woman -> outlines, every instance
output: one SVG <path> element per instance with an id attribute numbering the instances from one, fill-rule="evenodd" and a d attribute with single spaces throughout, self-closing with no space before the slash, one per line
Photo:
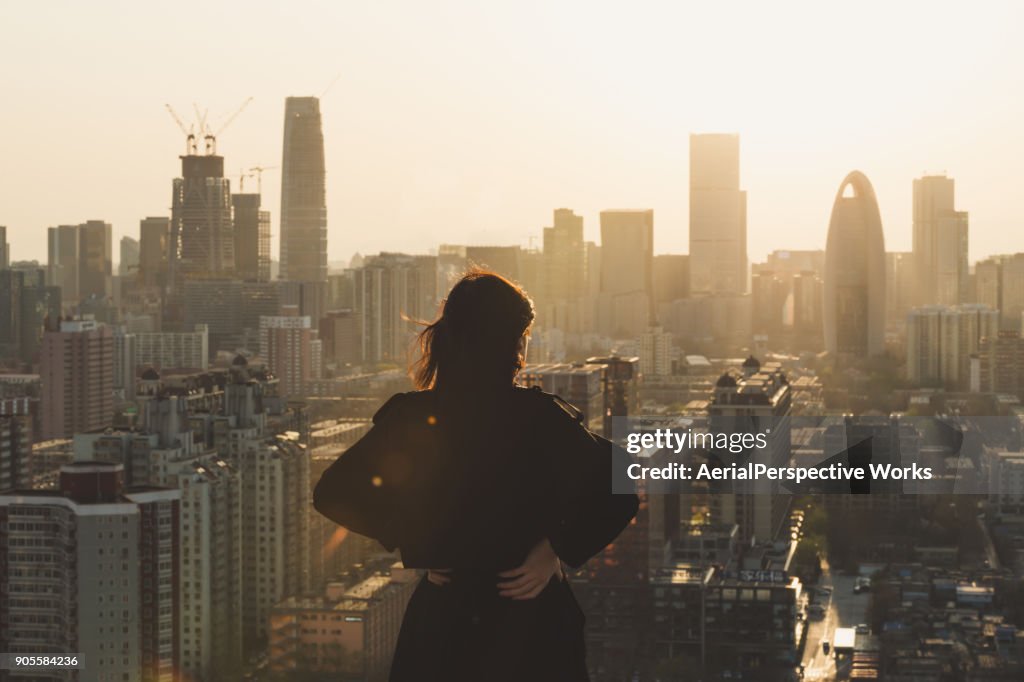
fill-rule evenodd
<path id="1" fill-rule="evenodd" d="M 421 354 L 412 371 L 419 391 L 395 395 L 376 413 L 371 430 L 326 470 L 313 495 L 319 512 L 353 531 L 376 539 L 389 549 L 399 549 L 406 567 L 429 569 L 407 606 L 391 670 L 391 682 L 587 681 L 584 656 L 583 617 L 562 571 L 562 563 L 578 568 L 612 541 L 632 519 L 638 507 L 636 495 L 612 495 L 612 444 L 584 428 L 579 412 L 553 395 L 515 386 L 516 375 L 524 364 L 530 328 L 534 318 L 533 304 L 522 289 L 490 271 L 471 271 L 452 288 L 439 318 L 419 334 Z"/>

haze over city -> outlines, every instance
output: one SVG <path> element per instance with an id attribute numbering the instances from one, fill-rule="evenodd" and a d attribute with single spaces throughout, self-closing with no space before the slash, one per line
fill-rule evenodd
<path id="1" fill-rule="evenodd" d="M 552 207 L 568 206 L 584 217 L 586 239 L 598 240 L 598 211 L 618 207 L 654 208 L 656 252 L 687 252 L 687 145 L 690 132 L 730 131 L 741 135 L 742 185 L 749 197 L 749 255 L 754 261 L 776 248 L 823 248 L 835 187 L 855 167 L 870 177 L 878 197 L 887 250 L 910 250 L 911 180 L 926 172 L 946 172 L 957 181 L 957 206 L 971 213 L 970 260 L 1018 248 L 1006 240 L 1024 221 L 1016 195 L 1020 182 L 1023 47 L 1014 35 L 1024 12 L 1018 3 L 951 4 L 897 3 L 676 6 L 666 2 L 626 8 L 588 3 L 375 3 L 371 5 L 227 3 L 141 6 L 104 3 L 3 7 L 0 87 L 4 94 L 5 150 L 0 169 L 0 224 L 7 224 L 13 257 L 46 260 L 45 228 L 95 218 L 113 223 L 114 239 L 136 234 L 141 217 L 167 214 L 184 139 L 163 107 L 168 102 L 190 118 L 194 101 L 216 124 L 252 95 L 255 99 L 218 141 L 234 189 L 240 168 L 280 165 L 283 97 L 323 94 L 330 260 L 346 260 L 355 252 L 425 252 L 441 243 L 528 244 L 550 220 Z M 271 212 L 277 258 L 280 171 L 267 171 L 263 181 L 264 204 Z"/>

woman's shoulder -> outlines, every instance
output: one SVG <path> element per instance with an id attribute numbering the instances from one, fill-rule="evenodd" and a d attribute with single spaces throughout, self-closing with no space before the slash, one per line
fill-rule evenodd
<path id="1" fill-rule="evenodd" d="M 387 420 L 408 416 L 415 412 L 432 407 L 434 399 L 433 391 L 429 390 L 414 391 L 397 393 L 391 396 L 377 411 L 373 417 L 373 424 L 379 424 Z"/>
<path id="2" fill-rule="evenodd" d="M 582 424 L 584 417 L 583 413 L 573 405 L 556 394 L 544 392 L 540 387 L 524 387 L 516 386 L 515 393 L 519 402 L 530 409 L 543 419 L 562 424 Z"/>

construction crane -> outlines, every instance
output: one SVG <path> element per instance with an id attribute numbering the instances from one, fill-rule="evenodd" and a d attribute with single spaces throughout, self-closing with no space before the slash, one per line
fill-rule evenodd
<path id="1" fill-rule="evenodd" d="M 239 169 L 239 186 L 238 193 L 243 195 L 244 191 L 244 183 L 245 179 L 254 177 L 254 173 L 246 173 L 243 169 Z"/>
<path id="2" fill-rule="evenodd" d="M 194 125 L 188 128 L 177 113 L 170 104 L 165 104 L 165 107 L 182 132 L 186 137 L 186 146 L 185 155 L 194 155 L 196 151 L 195 138 L 196 140 Z"/>
<path id="3" fill-rule="evenodd" d="M 249 169 L 251 173 L 255 173 L 257 178 L 258 184 L 258 193 L 262 196 L 262 172 L 266 170 L 273 170 L 279 168 L 275 166 L 268 167 L 262 166 L 255 166 Z"/>
<path id="4" fill-rule="evenodd" d="M 203 136 L 206 155 L 216 155 L 217 151 L 216 144 L 217 137 L 238 117 L 254 98 L 250 96 L 214 131 L 208 123 L 208 109 L 201 111 L 196 103 L 192 103 L 195 120 L 190 126 L 186 126 L 182 119 L 169 103 L 164 106 L 186 136 L 186 155 L 197 155 L 197 136 Z"/>

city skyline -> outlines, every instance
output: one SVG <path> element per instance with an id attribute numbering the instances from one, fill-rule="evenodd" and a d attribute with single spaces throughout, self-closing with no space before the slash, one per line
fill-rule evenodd
<path id="1" fill-rule="evenodd" d="M 712 36 L 700 37 L 699 26 L 721 25 L 724 10 L 648 9 L 627 17 L 622 36 L 614 12 L 527 8 L 509 12 L 448 4 L 431 14 L 415 7 L 325 9 L 321 21 L 275 24 L 273 11 L 259 18 L 217 9 L 252 31 L 254 49 L 231 55 L 203 39 L 203 25 L 175 31 L 189 11 L 159 17 L 168 27 L 155 41 L 196 40 L 195 54 L 164 60 L 144 55 L 132 66 L 120 62 L 132 39 L 69 8 L 49 23 L 55 54 L 41 55 L 16 32 L 8 45 L 26 66 L 2 75 L 11 103 L 9 124 L 20 131 L 0 172 L 6 191 L 2 217 L 14 259 L 45 258 L 41 235 L 48 227 L 97 219 L 113 224 L 115 241 L 134 232 L 141 218 L 169 214 L 166 179 L 175 175 L 182 140 L 161 106 L 168 101 L 183 111 L 195 100 L 218 122 L 248 94 L 257 98 L 218 142 L 234 191 L 239 169 L 278 162 L 283 97 L 296 94 L 323 95 L 330 261 L 346 260 L 355 252 L 427 252 L 435 243 L 526 244 L 540 234 L 553 207 L 568 206 L 584 217 L 585 238 L 596 239 L 599 211 L 620 205 L 657 211 L 656 253 L 685 253 L 688 236 L 687 145 L 690 132 L 735 132 L 741 137 L 741 186 L 749 195 L 749 256 L 753 263 L 775 248 L 824 248 L 833 183 L 854 167 L 870 176 L 878 194 L 886 240 L 892 250 L 911 250 L 912 179 L 944 171 L 957 180 L 957 205 L 971 214 L 971 262 L 1005 249 L 1000 237 L 1024 219 L 1012 201 L 1020 138 L 1014 125 L 1024 108 L 1013 87 L 1020 48 L 1010 42 L 1021 8 L 993 5 L 965 16 L 938 6 L 923 15 L 904 5 L 882 16 L 877 5 L 842 17 L 850 29 L 831 39 L 802 30 L 830 10 L 807 7 L 799 13 L 749 8 L 728 43 L 730 54 L 706 61 Z M 273 31 L 305 30 L 303 44 L 285 38 L 280 49 L 298 50 L 293 62 L 312 65 L 296 72 L 272 64 L 279 54 L 268 41 Z M 279 170 L 267 172 L 264 205 L 272 213 L 275 255 L 280 234 Z M 116 65 L 114 76 L 133 87 L 110 91 L 110 100 L 84 95 Z M 81 25 L 91 26 L 90 49 L 74 61 L 61 57 L 78 45 Z M 184 78 L 205 60 L 222 64 L 216 78 Z M 392 39 L 371 45 L 357 34 L 386 26 Z M 512 59 L 506 48 L 527 43 L 537 46 L 537 55 Z M 444 25 L 456 18 L 470 29 L 451 37 Z M 125 19 L 151 19 L 156 10 L 128 10 Z M 858 49 L 864 30 L 874 36 L 872 51 Z M 11 19 L 10 25 L 33 21 L 31 9 Z M 78 100 L 71 114 L 55 92 Z M 427 52 L 422 32 L 453 39 L 432 41 Z M 624 42 L 614 51 L 600 47 L 613 37 Z M 115 200 L 106 188 L 111 182 L 121 188 Z M 787 244 L 774 241 L 780 229 L 787 232 Z M 959 49 L 928 50 L 933 45 L 965 46 Z M 861 91 L 853 103 L 843 93 Z"/>

